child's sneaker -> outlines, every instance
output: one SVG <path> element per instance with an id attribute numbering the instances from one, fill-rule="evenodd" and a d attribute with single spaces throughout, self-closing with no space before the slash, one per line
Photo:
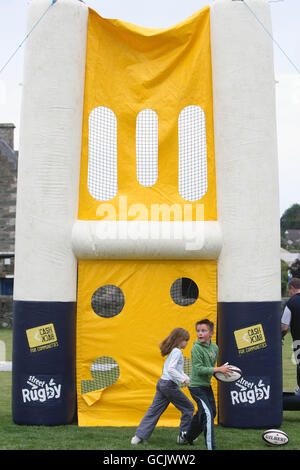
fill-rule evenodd
<path id="1" fill-rule="evenodd" d="M 184 435 L 185 434 L 184 432 L 180 432 L 177 438 L 177 443 L 180 444 L 187 444 L 187 440 L 186 442 Z"/>
<path id="2" fill-rule="evenodd" d="M 131 444 L 134 445 L 142 444 L 144 441 L 144 440 L 135 435 L 131 440 Z"/>
<path id="3" fill-rule="evenodd" d="M 180 432 L 177 438 L 177 443 L 183 445 L 189 445 L 187 444 L 193 445 L 193 441 L 191 441 L 187 440 L 186 435 L 188 433 L 184 432 Z"/>

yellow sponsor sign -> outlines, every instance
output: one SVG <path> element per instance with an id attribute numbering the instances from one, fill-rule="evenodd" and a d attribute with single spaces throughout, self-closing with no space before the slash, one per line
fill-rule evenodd
<path id="1" fill-rule="evenodd" d="M 240 354 L 256 350 L 267 347 L 267 346 L 263 329 L 262 324 L 257 324 L 238 330 L 234 331 L 235 338 L 238 350 Z"/>
<path id="2" fill-rule="evenodd" d="M 28 342 L 31 352 L 35 352 L 59 346 L 58 345 L 54 324 L 50 323 L 26 330 L 26 334 L 27 336 Z"/>

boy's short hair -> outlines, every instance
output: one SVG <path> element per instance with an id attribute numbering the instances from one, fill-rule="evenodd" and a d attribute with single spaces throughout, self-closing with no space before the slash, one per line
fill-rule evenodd
<path id="1" fill-rule="evenodd" d="M 195 328 L 197 328 L 197 326 L 201 324 L 205 324 L 209 327 L 211 331 L 214 331 L 214 323 L 211 321 L 207 319 L 202 319 L 204 320 L 197 321 L 195 325 Z"/>
<path id="2" fill-rule="evenodd" d="M 289 288 L 293 287 L 294 289 L 299 290 L 300 288 L 300 279 L 298 278 L 291 278 L 288 283 L 287 286 Z"/>

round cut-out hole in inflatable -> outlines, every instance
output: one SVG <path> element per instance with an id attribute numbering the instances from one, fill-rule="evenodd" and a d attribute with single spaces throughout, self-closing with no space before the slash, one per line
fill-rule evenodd
<path id="1" fill-rule="evenodd" d="M 123 308 L 125 303 L 125 297 L 121 289 L 114 285 L 104 285 L 95 291 L 92 297 L 91 304 L 93 309 L 96 314 L 102 317 L 109 318 L 119 314 Z"/>
<path id="2" fill-rule="evenodd" d="M 93 361 L 90 369 L 93 380 L 81 380 L 81 388 L 82 394 L 97 390 L 106 388 L 114 384 L 118 380 L 120 373 L 119 365 L 113 358 L 106 356 L 102 356 Z"/>
<path id="3" fill-rule="evenodd" d="M 191 305 L 196 302 L 198 298 L 199 292 L 197 284 L 191 279 L 187 278 L 179 278 L 172 284 L 170 292 L 171 297 L 174 302 L 178 305 L 183 306 L 187 306 Z"/>

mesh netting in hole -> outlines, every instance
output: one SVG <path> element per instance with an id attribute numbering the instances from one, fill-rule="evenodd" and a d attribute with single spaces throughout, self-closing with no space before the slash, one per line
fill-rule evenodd
<path id="1" fill-rule="evenodd" d="M 101 389 L 106 388 L 112 385 L 116 382 L 119 377 L 120 373 L 119 365 L 113 358 L 106 356 L 102 356 L 94 360 L 90 369 L 93 380 L 81 380 L 81 392 L 82 394 Z"/>
<path id="2" fill-rule="evenodd" d="M 136 124 L 136 149 L 137 171 L 137 179 L 142 186 L 148 187 L 153 185 L 156 183 L 158 176 L 158 118 L 156 112 L 150 109 L 144 109 L 138 114 Z"/>
<path id="3" fill-rule="evenodd" d="M 113 111 L 105 107 L 96 107 L 91 112 L 89 118 L 89 147 L 88 170 L 88 189 L 93 198 L 100 201 L 106 201 L 116 196 L 118 191 L 117 172 L 117 119 Z"/>
<path id="4" fill-rule="evenodd" d="M 179 192 L 183 199 L 190 201 L 195 201 L 201 199 L 207 191 L 207 155 L 206 132 L 206 124 L 204 111 L 198 106 L 192 105 L 184 108 L 179 115 L 178 124 L 179 154 Z"/>
<path id="5" fill-rule="evenodd" d="M 183 370 L 185 374 L 189 377 L 191 376 L 192 368 L 192 364 L 191 359 L 188 358 L 184 356 L 184 363 Z M 181 383 L 179 383 L 180 388 L 183 388 L 188 386 L 183 382 Z"/>
<path id="6" fill-rule="evenodd" d="M 179 278 L 172 284 L 170 292 L 171 297 L 174 302 L 178 305 L 183 306 L 187 306 L 191 305 L 196 302 L 197 298 L 198 298 L 199 292 L 197 285 L 194 281 L 188 278 Z"/>
<path id="7" fill-rule="evenodd" d="M 95 291 L 92 297 L 91 304 L 94 311 L 99 316 L 107 318 L 112 317 L 119 314 L 123 308 L 125 303 L 125 298 L 123 293 L 121 289 L 114 285 L 104 285 Z"/>

